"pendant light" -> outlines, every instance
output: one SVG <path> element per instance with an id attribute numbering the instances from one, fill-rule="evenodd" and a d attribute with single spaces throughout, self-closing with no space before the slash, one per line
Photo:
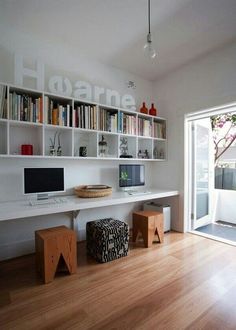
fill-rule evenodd
<path id="1" fill-rule="evenodd" d="M 147 55 L 152 59 L 154 59 L 157 55 L 157 54 L 154 48 L 153 48 L 151 32 L 150 23 L 150 0 L 148 0 L 148 28 L 149 28 L 147 36 L 147 41 L 145 45 L 144 46 L 144 50 Z"/>

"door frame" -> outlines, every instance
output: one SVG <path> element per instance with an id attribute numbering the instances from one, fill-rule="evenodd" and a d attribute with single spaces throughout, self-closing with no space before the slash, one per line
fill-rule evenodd
<path id="1" fill-rule="evenodd" d="M 197 233 L 191 228 L 192 208 L 192 184 L 193 180 L 192 169 L 192 151 L 189 145 L 192 143 L 191 136 L 190 127 L 189 123 L 195 120 L 205 118 L 212 116 L 226 113 L 235 112 L 236 110 L 236 103 L 227 104 L 220 106 L 202 110 L 191 113 L 186 114 L 184 120 L 184 230 L 187 231 Z"/>

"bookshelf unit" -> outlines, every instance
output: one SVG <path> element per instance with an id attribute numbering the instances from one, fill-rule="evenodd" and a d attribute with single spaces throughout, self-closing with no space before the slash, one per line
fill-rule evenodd
<path id="1" fill-rule="evenodd" d="M 160 117 L 156 117 L 120 108 L 74 98 L 57 95 L 7 84 L 0 83 L 0 157 L 27 157 L 56 158 L 124 160 L 162 161 L 166 159 L 167 147 L 166 120 Z M 21 155 L 21 145 L 33 145 L 33 155 Z M 107 151 L 105 155 L 99 154 L 99 142 L 103 138 L 107 144 Z"/>

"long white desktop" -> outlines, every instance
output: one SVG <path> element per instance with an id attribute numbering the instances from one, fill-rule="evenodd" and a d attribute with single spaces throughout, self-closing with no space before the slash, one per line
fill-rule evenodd
<path id="1" fill-rule="evenodd" d="M 23 218 L 51 214 L 68 212 L 72 212 L 72 226 L 74 229 L 74 223 L 78 214 L 80 210 L 116 205 L 134 202 L 144 201 L 174 196 L 178 196 L 179 192 L 175 190 L 153 189 L 148 194 L 136 195 L 130 195 L 126 192 L 113 192 L 110 196 L 106 197 L 96 198 L 79 198 L 75 195 L 71 196 L 65 196 L 67 201 L 65 202 L 54 204 L 36 205 L 32 206 L 29 204 L 29 200 L 18 201 L 4 202 L 0 202 L 0 221 L 4 221 Z"/>

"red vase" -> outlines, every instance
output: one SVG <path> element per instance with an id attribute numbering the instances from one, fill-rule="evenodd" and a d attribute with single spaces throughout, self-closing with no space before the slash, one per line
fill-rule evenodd
<path id="1" fill-rule="evenodd" d="M 157 111 L 155 107 L 154 108 L 154 103 L 152 103 L 152 105 L 149 111 L 149 114 L 153 116 L 156 116 L 157 115 Z"/>
<path id="2" fill-rule="evenodd" d="M 141 108 L 140 107 L 140 112 L 146 114 L 148 114 L 148 109 L 145 104 L 145 102 L 143 102 L 143 104 Z"/>

